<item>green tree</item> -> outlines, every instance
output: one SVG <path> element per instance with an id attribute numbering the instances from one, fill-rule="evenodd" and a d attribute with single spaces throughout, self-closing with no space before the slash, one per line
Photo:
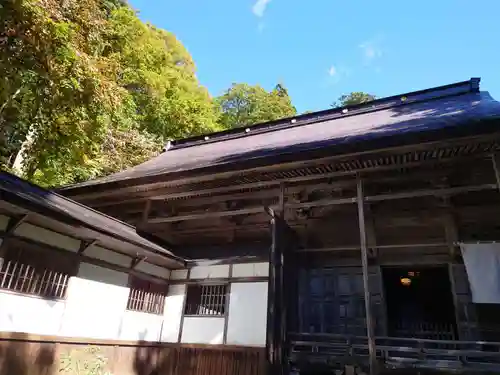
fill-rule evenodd
<path id="1" fill-rule="evenodd" d="M 77 182 L 117 171 L 148 159 L 160 150 L 165 138 L 176 138 L 220 129 L 211 99 L 206 89 L 199 84 L 191 56 L 173 34 L 141 22 L 133 11 L 120 0 L 10 0 L 0 4 L 0 22 L 4 26 L 0 33 L 0 162 L 3 167 L 10 167 L 23 146 L 22 174 L 33 181 L 50 186 Z"/>
<path id="2" fill-rule="evenodd" d="M 332 107 L 336 108 L 351 105 L 360 104 L 372 101 L 376 99 L 374 95 L 363 92 L 352 92 L 349 94 L 340 96 L 337 101 L 332 104 Z"/>
<path id="3" fill-rule="evenodd" d="M 163 145 L 161 138 L 152 135 L 146 132 L 133 128 L 126 128 L 122 129 L 110 128 L 102 146 L 102 151 L 100 157 L 95 161 L 96 167 L 99 171 L 99 174 L 105 175 L 131 167 L 146 161 L 158 155 L 162 149 Z"/>
<path id="4" fill-rule="evenodd" d="M 64 181 L 75 168 L 83 178 L 92 177 L 83 173 L 85 165 L 84 160 L 93 158 L 98 150 L 95 144 L 101 141 L 115 108 L 120 108 L 121 92 L 101 74 L 99 67 L 103 63 L 98 54 L 100 48 L 99 37 L 103 24 L 102 11 L 96 1 L 66 1 L 63 6 L 56 2 L 46 1 L 43 6 L 33 0 L 13 0 L 2 3 L 0 21 L 4 26 L 0 39 L 3 45 L 0 51 L 0 100 L 2 104 L 0 116 L 1 138 L 4 145 L 12 139 L 17 147 L 31 134 L 31 140 L 27 148 L 23 166 L 26 177 L 45 184 L 52 178 Z M 2 154 L 11 160 L 16 149 L 2 150 Z"/>
<path id="5" fill-rule="evenodd" d="M 125 7 L 112 12 L 106 37 L 108 44 L 104 52 L 105 56 L 118 64 L 112 78 L 131 95 L 136 120 L 140 128 L 163 138 L 177 138 L 214 131 L 219 129 L 211 98 L 206 89 L 199 84 L 195 74 L 195 65 L 190 55 L 173 34 L 141 22 L 133 11 Z"/>
<path id="6" fill-rule="evenodd" d="M 234 84 L 222 95 L 216 99 L 217 108 L 220 113 L 219 120 L 223 127 L 228 128 L 232 128 L 250 125 L 292 116 L 296 115 L 296 109 L 292 104 L 287 90 L 282 84 L 278 84 L 274 89 L 269 92 L 258 85 L 253 86 L 239 83 L 241 84 Z"/>

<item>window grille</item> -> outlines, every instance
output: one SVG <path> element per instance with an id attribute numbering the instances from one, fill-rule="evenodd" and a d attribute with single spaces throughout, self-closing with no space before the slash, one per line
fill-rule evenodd
<path id="1" fill-rule="evenodd" d="M 128 300 L 127 309 L 130 310 L 154 314 L 163 315 L 165 303 L 165 298 L 167 290 L 167 285 L 153 282 L 139 278 L 136 276 L 130 276 L 129 283 L 130 290 Z"/>
<path id="2" fill-rule="evenodd" d="M 58 262 L 58 254 L 54 253 L 49 256 L 44 253 L 36 251 L 30 251 L 26 249 L 11 248 L 7 252 L 0 269 L 0 288 L 26 294 L 40 296 L 46 298 L 64 299 L 65 297 L 69 279 L 72 273 L 70 268 L 66 266 L 72 266 L 63 262 Z"/>
<path id="3" fill-rule="evenodd" d="M 227 285 L 188 285 L 187 292 L 185 310 L 185 315 L 206 316 L 221 316 L 225 315 L 226 305 Z"/>

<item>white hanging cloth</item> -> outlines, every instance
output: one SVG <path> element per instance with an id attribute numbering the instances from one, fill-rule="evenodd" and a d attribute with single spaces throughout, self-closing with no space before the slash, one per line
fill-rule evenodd
<path id="1" fill-rule="evenodd" d="M 471 290 L 473 303 L 496 304 L 500 304 L 500 244 L 494 243 L 462 243 L 460 246 L 464 263 L 468 277 Z"/>

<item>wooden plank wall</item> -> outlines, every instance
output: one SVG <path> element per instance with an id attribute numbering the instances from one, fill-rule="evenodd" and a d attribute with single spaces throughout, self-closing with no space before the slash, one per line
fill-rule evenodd
<path id="1" fill-rule="evenodd" d="M 249 375 L 263 375 L 265 370 L 265 348 L 259 348 L 223 346 L 140 343 L 126 343 L 102 341 L 84 342 L 77 342 L 73 339 L 64 339 L 56 341 L 52 338 L 40 337 L 16 334 L 10 336 L 3 333 L 0 337 L 0 375 L 69 375 L 94 374 L 147 375 L 230 375 L 234 374 Z"/>

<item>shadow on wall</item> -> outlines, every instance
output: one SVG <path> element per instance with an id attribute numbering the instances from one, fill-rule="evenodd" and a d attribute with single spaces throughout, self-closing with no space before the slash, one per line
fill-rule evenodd
<path id="1" fill-rule="evenodd" d="M 42 343 L 23 341 L 18 333 L 11 340 L 8 336 L 6 339 L 0 339 L 0 375 L 50 375 L 57 372 L 58 364 L 56 358 L 56 343 Z"/>

